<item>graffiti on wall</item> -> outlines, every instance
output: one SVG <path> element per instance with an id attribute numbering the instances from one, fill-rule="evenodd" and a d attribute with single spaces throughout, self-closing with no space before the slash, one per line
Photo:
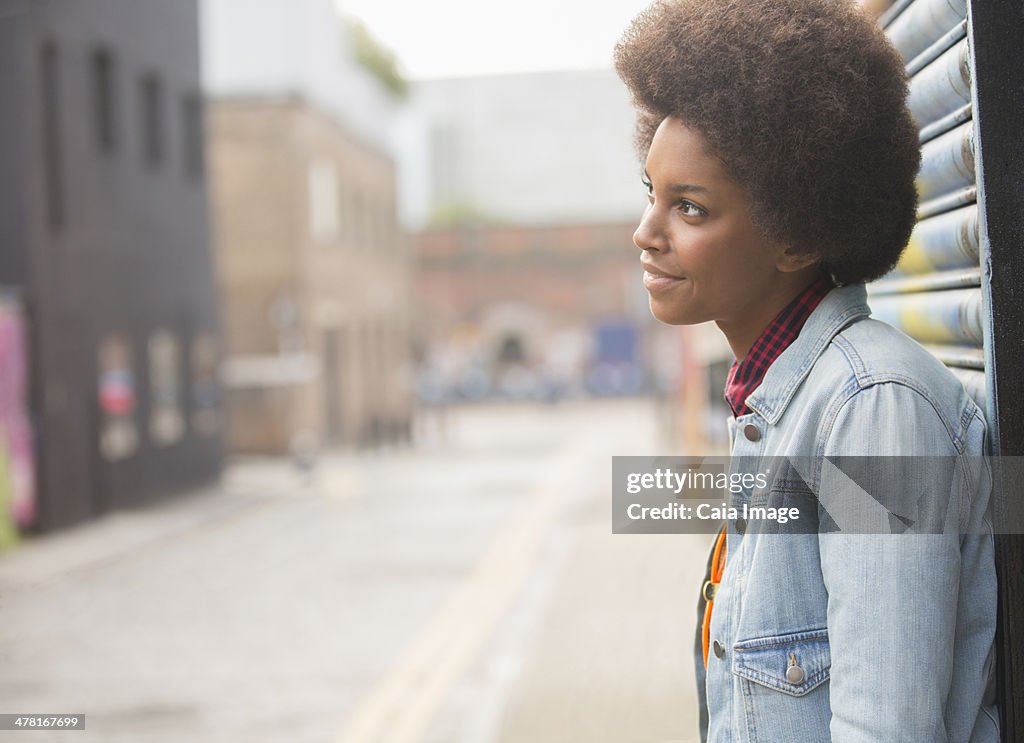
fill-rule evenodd
<path id="1" fill-rule="evenodd" d="M 18 305 L 11 301 L 0 298 L 0 552 L 17 542 L 18 527 L 24 528 L 35 522 L 37 508 L 34 472 L 32 432 L 28 414 L 28 368 L 27 335 L 24 317 Z"/>

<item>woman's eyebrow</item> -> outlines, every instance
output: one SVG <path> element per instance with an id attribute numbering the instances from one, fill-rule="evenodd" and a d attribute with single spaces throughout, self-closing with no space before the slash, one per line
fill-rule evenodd
<path id="1" fill-rule="evenodd" d="M 706 194 L 710 193 L 708 189 L 702 186 L 691 184 L 673 184 L 668 188 L 669 192 L 674 193 L 694 192 L 699 193 Z"/>
<path id="2" fill-rule="evenodd" d="M 711 192 L 707 188 L 699 185 L 682 183 L 683 184 L 674 184 L 668 187 L 668 191 L 674 194 L 690 192 L 693 193 L 708 194 Z M 643 177 L 647 182 L 651 181 L 649 174 L 645 169 L 643 173 Z"/>

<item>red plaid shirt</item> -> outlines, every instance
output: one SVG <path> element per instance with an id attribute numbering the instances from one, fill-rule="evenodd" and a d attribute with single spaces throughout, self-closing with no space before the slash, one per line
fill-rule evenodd
<path id="1" fill-rule="evenodd" d="M 751 412 L 746 405 L 747 398 L 761 383 L 769 367 L 796 338 L 810 314 L 834 286 L 830 278 L 825 275 L 812 283 L 788 304 L 764 330 L 741 361 L 734 361 L 727 379 L 724 396 L 734 415 L 739 416 Z"/>

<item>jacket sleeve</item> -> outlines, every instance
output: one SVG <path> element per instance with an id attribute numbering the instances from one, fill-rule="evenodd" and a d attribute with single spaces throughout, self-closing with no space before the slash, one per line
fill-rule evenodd
<path id="1" fill-rule="evenodd" d="M 947 742 L 944 713 L 951 686 L 961 556 L 958 524 L 968 486 L 957 466 L 956 432 L 949 430 L 929 401 L 914 389 L 897 383 L 885 383 L 859 390 L 844 403 L 827 435 L 819 479 L 819 502 L 839 530 L 818 535 L 822 574 L 828 595 L 827 618 L 831 658 L 830 697 L 832 742 L 837 743 L 874 743 L 881 741 Z"/>

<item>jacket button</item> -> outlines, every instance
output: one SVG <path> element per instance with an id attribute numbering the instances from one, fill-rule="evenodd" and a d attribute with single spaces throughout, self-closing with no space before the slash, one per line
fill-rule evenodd
<path id="1" fill-rule="evenodd" d="M 715 640 L 713 644 L 713 650 L 716 657 L 720 659 L 724 656 L 725 652 L 724 648 L 719 641 Z"/>
<path id="2" fill-rule="evenodd" d="M 744 428 L 744 434 L 747 440 L 754 442 L 760 441 L 761 433 L 758 427 L 753 424 L 747 424 Z"/>
<path id="3" fill-rule="evenodd" d="M 806 673 L 802 667 L 798 665 L 790 665 L 786 671 L 786 680 L 793 685 L 799 685 L 803 683 L 806 677 Z"/>
<path id="4" fill-rule="evenodd" d="M 736 519 L 735 524 L 735 528 L 738 534 L 743 535 L 745 532 L 747 525 L 747 520 L 741 517 Z"/>

